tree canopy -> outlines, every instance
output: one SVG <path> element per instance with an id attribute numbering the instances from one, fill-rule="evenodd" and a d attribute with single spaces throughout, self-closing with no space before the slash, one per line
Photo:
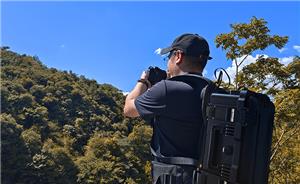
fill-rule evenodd
<path id="1" fill-rule="evenodd" d="M 222 33 L 218 35 L 215 40 L 216 46 L 221 48 L 226 51 L 226 58 L 235 62 L 236 71 L 235 86 L 237 90 L 239 86 L 238 73 L 241 65 L 249 55 L 251 55 L 254 51 L 259 50 L 265 50 L 268 46 L 273 45 L 278 48 L 282 48 L 286 44 L 288 40 L 288 36 L 270 35 L 270 31 L 267 26 L 267 22 L 263 19 L 258 19 L 253 16 L 249 23 L 238 23 L 230 25 L 232 31 L 228 33 Z M 242 58 L 241 61 L 238 61 L 238 58 Z"/>
<path id="2" fill-rule="evenodd" d="M 48 68 L 35 56 L 20 55 L 11 51 L 7 48 L 1 48 L 1 77 L 2 81 L 1 92 L 1 152 L 2 158 L 1 183 L 5 184 L 18 183 L 49 183 L 53 184 L 70 183 L 150 183 L 150 154 L 148 148 L 152 129 L 140 119 L 129 119 L 123 117 L 122 112 L 125 98 L 121 91 L 109 84 L 99 84 L 95 81 L 75 74 L 71 71 L 62 71 L 52 68 Z"/>

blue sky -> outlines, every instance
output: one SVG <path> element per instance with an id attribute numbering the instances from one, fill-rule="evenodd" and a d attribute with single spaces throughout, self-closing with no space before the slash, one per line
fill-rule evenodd
<path id="1" fill-rule="evenodd" d="M 281 52 L 274 47 L 270 47 L 264 51 L 259 51 L 253 54 L 252 59 L 258 54 L 265 54 L 269 56 L 282 58 L 282 62 L 289 62 L 288 58 L 300 54 L 300 2 L 244 2 L 231 1 L 227 2 L 1 2 L 1 45 L 10 47 L 12 51 L 22 54 L 37 55 L 46 66 L 68 71 L 71 70 L 75 73 L 96 80 L 100 83 L 109 83 L 124 91 L 130 91 L 134 86 L 142 71 L 149 66 L 158 66 L 166 70 L 166 64 L 161 57 L 154 53 L 155 49 L 169 46 L 174 38 L 184 33 L 198 33 L 208 40 L 211 50 L 211 55 L 214 59 L 209 62 L 206 69 L 206 76 L 211 79 L 215 68 L 222 67 L 230 69 L 232 62 L 225 59 L 225 52 L 215 46 L 214 39 L 218 34 L 230 32 L 230 24 L 250 21 L 251 17 L 264 18 L 267 22 L 272 34 L 277 34 L 283 36 L 289 36 L 289 42 Z"/>

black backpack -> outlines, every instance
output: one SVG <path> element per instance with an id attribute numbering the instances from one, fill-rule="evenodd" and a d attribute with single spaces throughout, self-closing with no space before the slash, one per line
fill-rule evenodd
<path id="1" fill-rule="evenodd" d="M 219 87 L 213 82 L 201 76 L 192 74 L 187 75 L 177 76 L 172 80 L 177 80 L 195 84 L 199 79 L 208 82 L 201 92 L 200 96 L 202 99 L 202 107 L 203 125 L 198 147 L 199 160 L 183 157 L 164 157 L 152 151 L 153 156 L 160 162 L 167 164 L 195 166 L 193 181 L 194 184 L 221 184 L 225 183 L 240 184 L 266 184 L 268 180 L 269 161 L 275 108 L 267 95 L 253 92 L 248 90 L 234 91 L 227 91 Z M 169 166 L 170 175 L 178 175 L 175 170 L 180 170 L 180 167 L 172 170 Z M 154 177 L 158 178 L 160 174 L 159 171 Z M 162 167 L 160 169 L 165 175 L 169 172 L 164 172 Z"/>

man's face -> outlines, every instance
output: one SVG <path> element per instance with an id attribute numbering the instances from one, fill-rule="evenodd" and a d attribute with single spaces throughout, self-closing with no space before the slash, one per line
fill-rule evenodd
<path id="1" fill-rule="evenodd" d="M 176 51 L 171 51 L 167 57 L 168 57 L 167 70 L 168 78 L 173 77 L 175 75 L 175 71 L 174 70 L 175 64 L 174 57 L 173 57 Z"/>
<path id="2" fill-rule="evenodd" d="M 169 60 L 168 58 L 168 65 L 167 63 L 168 69 L 167 71 L 168 77 L 173 77 L 180 74 L 180 70 L 179 66 L 182 60 L 182 52 L 178 50 L 176 51 L 170 52 L 169 57 L 168 55 Z"/>

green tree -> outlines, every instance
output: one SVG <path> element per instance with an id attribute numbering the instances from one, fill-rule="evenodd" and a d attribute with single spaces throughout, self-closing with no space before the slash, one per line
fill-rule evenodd
<path id="1" fill-rule="evenodd" d="M 239 69 L 241 65 L 249 55 L 251 55 L 254 51 L 259 50 L 263 50 L 269 46 L 273 45 L 278 48 L 282 48 L 286 44 L 288 40 L 287 36 L 282 37 L 277 35 L 273 35 L 273 36 L 269 34 L 270 30 L 267 26 L 267 21 L 253 17 L 249 24 L 243 23 L 231 24 L 230 26 L 232 30 L 230 33 L 224 33 L 217 35 L 215 40 L 216 46 L 221 48 L 226 51 L 226 58 L 234 61 L 236 69 L 235 88 L 238 89 L 239 85 L 238 75 Z M 240 62 L 238 58 L 242 58 Z"/>
<path id="2" fill-rule="evenodd" d="M 276 110 L 272 143 L 272 148 L 269 183 L 299 183 L 299 177 L 297 173 L 300 169 L 300 150 L 298 146 L 300 142 L 299 135 L 300 128 L 299 115 L 300 104 L 299 97 L 299 81 L 299 73 L 300 65 L 298 55 L 294 59 L 287 67 L 280 63 L 278 58 L 266 57 L 262 56 L 258 58 L 256 62 L 244 67 L 240 73 L 239 69 L 248 56 L 259 50 L 263 50 L 269 46 L 273 45 L 278 48 L 282 48 L 288 41 L 288 36 L 269 35 L 270 31 L 265 20 L 253 17 L 249 24 L 245 23 L 231 24 L 232 31 L 229 33 L 221 34 L 217 36 L 215 41 L 217 46 L 225 50 L 227 59 L 233 60 L 236 68 L 235 84 L 235 88 L 244 87 L 254 91 L 269 94 L 274 102 Z"/>
<path id="3" fill-rule="evenodd" d="M 35 126 L 29 129 L 24 130 L 21 134 L 21 138 L 22 138 L 26 146 L 29 153 L 30 153 L 31 157 L 35 155 L 36 154 L 40 153 L 42 146 L 41 134 L 40 133 L 38 129 L 39 128 Z"/>
<path id="4" fill-rule="evenodd" d="M 40 184 L 38 183 L 53 184 L 71 184 L 76 183 L 77 178 L 76 176 L 78 172 L 77 168 L 74 162 L 67 153 L 65 149 L 55 144 L 51 140 L 47 140 L 44 144 L 43 148 L 40 153 L 36 154 L 32 157 L 32 162 L 29 164 L 30 168 L 29 172 L 23 173 L 23 178 L 22 179 L 25 183 Z"/>
<path id="5" fill-rule="evenodd" d="M 128 139 L 129 144 L 130 148 L 128 150 L 126 154 L 130 163 L 132 164 L 132 168 L 134 168 L 133 172 L 136 171 L 135 176 L 138 176 L 135 181 L 138 183 L 151 183 L 151 163 L 150 165 L 151 155 L 149 151 L 150 144 L 150 142 L 152 134 L 152 128 L 150 128 L 150 126 L 142 124 L 137 124 L 139 125 L 134 126 L 133 131 L 129 134 Z"/>
<path id="6" fill-rule="evenodd" d="M 275 121 L 275 125 L 273 133 L 273 142 L 271 160 L 271 164 L 270 181 L 277 184 L 284 183 L 299 183 L 300 181 L 299 170 L 300 172 L 300 135 L 299 137 L 300 129 L 300 88 L 296 89 L 288 89 L 280 91 L 275 97 L 275 101 L 274 101 L 276 108 Z"/>
<path id="7" fill-rule="evenodd" d="M 240 80 L 240 85 L 251 90 L 272 95 L 276 95 L 282 88 L 288 88 L 290 84 L 294 81 L 293 77 L 293 73 L 289 72 L 285 66 L 279 62 L 278 58 L 273 58 L 271 57 L 265 58 L 262 56 L 257 59 L 257 61 L 251 64 L 244 67 L 238 77 L 239 82 Z"/>
<path id="8" fill-rule="evenodd" d="M 17 124 L 15 120 L 11 115 L 2 112 L 1 117 L 1 183 L 6 184 L 17 183 L 20 181 L 22 173 L 26 172 L 27 168 L 27 163 L 29 163 L 31 158 L 29 153 L 24 142 L 20 136 L 23 130 L 22 126 Z"/>
<path id="9" fill-rule="evenodd" d="M 79 182 L 84 183 L 124 183 L 126 176 L 125 172 L 128 167 L 125 158 L 124 154 L 120 145 L 119 144 L 119 140 L 118 136 L 111 136 L 105 137 L 101 134 L 95 134 L 89 141 L 87 146 L 87 150 L 85 156 L 78 160 L 78 164 L 80 171 L 78 178 Z"/>

